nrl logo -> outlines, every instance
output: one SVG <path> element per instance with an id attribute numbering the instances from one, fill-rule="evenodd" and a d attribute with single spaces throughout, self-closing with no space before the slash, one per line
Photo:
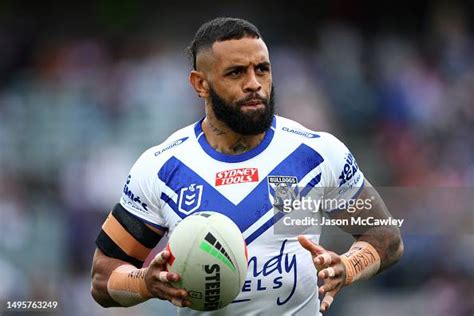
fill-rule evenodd
<path id="1" fill-rule="evenodd" d="M 283 212 L 284 205 L 291 205 L 293 201 L 299 198 L 299 194 L 298 181 L 297 177 L 293 176 L 268 176 L 267 179 L 269 191 L 269 197 L 271 202 L 274 207 Z"/>
<path id="2" fill-rule="evenodd" d="M 187 215 L 195 211 L 200 207 L 201 203 L 203 189 L 203 185 L 190 184 L 192 185 L 181 189 L 179 195 L 179 204 L 178 202 L 179 211 Z"/>

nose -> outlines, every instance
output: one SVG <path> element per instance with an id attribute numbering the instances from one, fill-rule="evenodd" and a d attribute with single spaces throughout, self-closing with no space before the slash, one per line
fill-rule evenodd
<path id="1" fill-rule="evenodd" d="M 262 86 L 257 77 L 254 71 L 249 71 L 249 72 L 244 85 L 244 92 L 257 92 L 261 90 Z"/>

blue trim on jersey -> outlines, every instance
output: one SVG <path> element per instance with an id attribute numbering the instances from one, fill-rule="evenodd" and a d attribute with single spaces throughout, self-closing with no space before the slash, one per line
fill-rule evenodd
<path id="1" fill-rule="evenodd" d="M 205 136 L 198 137 L 203 133 L 202 126 L 203 118 L 195 124 L 194 128 L 195 132 L 198 142 L 204 151 L 211 157 L 219 161 L 225 162 L 232 163 L 242 162 L 250 159 L 256 156 L 265 150 L 268 146 L 273 138 L 274 134 L 274 130 L 271 128 L 267 130 L 263 139 L 258 146 L 244 153 L 236 155 L 228 155 L 217 151 L 209 145 Z M 276 126 L 276 119 L 274 115 L 272 122 L 272 127 Z"/>
<path id="2" fill-rule="evenodd" d="M 280 219 L 286 215 L 284 212 L 278 212 L 271 218 L 266 222 L 259 228 L 249 236 L 245 239 L 246 244 L 248 245 L 267 230 L 280 220 Z"/>
<path id="3" fill-rule="evenodd" d="M 301 190 L 300 195 L 302 197 L 306 196 L 309 192 L 315 186 L 320 182 L 321 178 L 321 173 L 320 173 L 317 175 Z"/>
<path id="4" fill-rule="evenodd" d="M 167 204 L 172 208 L 174 212 L 178 212 L 178 207 L 174 201 L 166 194 L 162 192 L 160 197 L 163 202 Z"/>
<path id="5" fill-rule="evenodd" d="M 285 215 L 283 212 L 279 212 L 276 214 L 253 233 L 245 239 L 247 245 L 254 241 L 254 240 L 269 228 L 279 221 Z M 300 193 L 300 196 L 303 197 L 315 186 L 320 182 L 321 178 L 321 173 L 320 173 L 314 177 L 305 187 Z M 272 187 L 268 188 L 273 196 L 275 192 Z"/>
<path id="6" fill-rule="evenodd" d="M 203 186 L 201 203 L 196 211 L 201 211 L 206 210 L 219 212 L 229 217 L 235 222 L 242 232 L 246 230 L 270 210 L 273 206 L 270 201 L 268 188 L 267 177 L 262 177 L 260 182 L 240 203 L 236 205 L 230 201 L 223 195 L 212 185 L 208 183 L 199 175 L 175 157 L 171 157 L 162 167 L 158 173 L 158 177 L 170 188 L 178 194 L 178 205 L 164 193 L 161 194 L 161 199 L 170 206 L 175 213 L 182 218 L 188 216 L 179 210 L 180 196 L 181 189 L 189 187 L 192 184 Z M 310 172 L 324 161 L 321 155 L 313 149 L 305 144 L 302 144 L 285 159 L 272 170 L 268 175 L 283 175 L 296 176 L 299 181 Z M 275 220 L 280 219 L 278 214 L 262 225 L 262 227 L 252 234 L 252 241 L 274 224 Z"/>

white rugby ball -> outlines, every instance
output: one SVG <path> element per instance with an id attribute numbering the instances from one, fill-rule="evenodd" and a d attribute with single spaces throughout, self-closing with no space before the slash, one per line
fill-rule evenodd
<path id="1" fill-rule="evenodd" d="M 248 264 L 247 249 L 242 233 L 236 224 L 228 217 L 218 212 L 196 212 L 181 221 L 175 228 L 169 238 L 167 249 L 172 253 L 167 265 L 168 271 L 178 273 L 181 277 L 180 281 L 171 284 L 178 288 L 185 288 L 188 292 L 188 299 L 193 304 L 190 308 L 201 311 L 217 310 L 223 308 L 234 300 L 240 292 L 246 277 Z"/>

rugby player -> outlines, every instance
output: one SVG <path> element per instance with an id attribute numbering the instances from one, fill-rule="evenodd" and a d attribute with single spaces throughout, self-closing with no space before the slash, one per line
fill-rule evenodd
<path id="1" fill-rule="evenodd" d="M 318 245 L 319 234 L 276 233 L 273 228 L 284 215 L 274 207 L 282 196 L 304 196 L 321 189 L 325 197 L 337 199 L 372 199 L 371 209 L 361 207 L 349 213 L 343 209 L 321 209 L 330 218 L 370 217 L 382 219 L 391 217 L 385 204 L 359 168 L 353 156 L 344 144 L 331 134 L 311 131 L 298 123 L 274 114 L 274 93 L 271 64 L 267 47 L 258 29 L 247 21 L 235 18 L 217 18 L 201 25 L 189 49 L 193 65 L 189 80 L 197 95 L 204 100 L 206 116 L 196 123 L 177 131 L 161 144 L 145 151 L 133 166 L 124 186 L 122 197 L 104 223 L 96 241 L 97 246 L 92 265 L 92 296 L 102 307 L 132 306 L 153 298 L 167 300 L 178 307 L 178 315 L 201 314 L 189 308 L 186 290 L 172 287 L 168 282 L 179 280 L 180 276 L 166 271 L 166 263 L 170 256 L 169 251 L 161 251 L 146 268 L 143 262 L 164 234 L 171 233 L 181 219 L 199 210 L 214 210 L 227 215 L 239 226 L 248 245 L 249 265 L 248 274 L 241 292 L 235 301 L 222 309 L 202 314 L 217 315 L 251 314 L 268 315 L 284 314 L 315 315 L 327 311 L 339 291 L 354 282 L 369 278 L 393 265 L 403 254 L 403 246 L 399 229 L 393 226 L 357 227 L 347 225 L 341 228 L 354 236 L 354 243 L 346 253 L 339 255 Z M 318 289 L 318 279 L 323 281 Z"/>

